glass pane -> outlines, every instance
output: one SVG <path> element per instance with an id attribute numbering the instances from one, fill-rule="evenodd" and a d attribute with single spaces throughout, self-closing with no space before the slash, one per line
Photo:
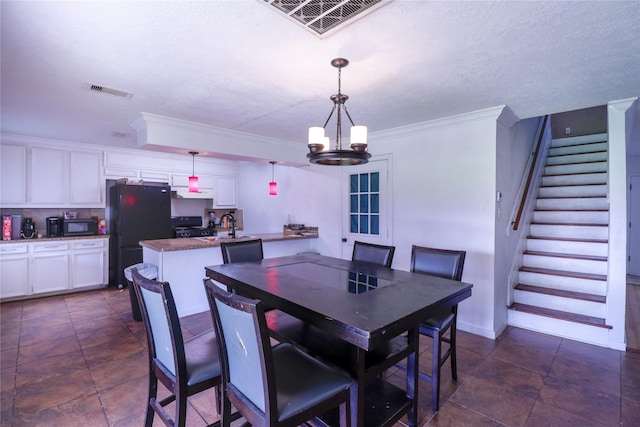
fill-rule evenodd
<path id="1" fill-rule="evenodd" d="M 357 213 L 358 211 L 358 196 L 352 194 L 350 197 L 350 213 Z"/>
<path id="2" fill-rule="evenodd" d="M 359 212 L 362 213 L 369 213 L 368 196 L 367 194 L 361 194 L 360 197 L 360 208 Z"/>
<path id="3" fill-rule="evenodd" d="M 360 174 L 360 184 L 359 188 L 360 192 L 368 192 L 369 190 L 369 175 L 365 173 L 364 174 Z"/>
<path id="4" fill-rule="evenodd" d="M 370 213 L 378 213 L 380 212 L 379 207 L 379 194 L 371 194 L 371 200 Z"/>
<path id="5" fill-rule="evenodd" d="M 356 215 L 350 215 L 350 232 L 353 233 L 358 233 L 358 216 Z"/>
<path id="6" fill-rule="evenodd" d="M 358 190 L 358 176 L 357 174 L 353 174 L 351 175 L 350 176 L 350 193 L 356 193 Z"/>
<path id="7" fill-rule="evenodd" d="M 368 219 L 369 221 L 368 215 L 360 215 L 360 228 L 359 232 L 363 234 L 367 234 L 369 233 L 368 226 Z"/>
<path id="8" fill-rule="evenodd" d="M 371 234 L 374 235 L 379 235 L 380 231 L 379 230 L 379 215 L 371 215 Z"/>
<path id="9" fill-rule="evenodd" d="M 373 172 L 375 173 L 371 173 L 371 187 L 370 191 L 373 192 L 378 192 L 380 191 L 379 186 L 379 172 Z"/>

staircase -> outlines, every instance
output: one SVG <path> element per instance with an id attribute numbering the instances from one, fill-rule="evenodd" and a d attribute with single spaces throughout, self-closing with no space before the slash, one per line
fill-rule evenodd
<path id="1" fill-rule="evenodd" d="M 606 323 L 608 232 L 609 217 L 607 194 L 607 133 L 580 137 L 572 137 L 552 140 L 539 189 L 525 250 L 522 255 L 522 266 L 518 273 L 518 283 L 514 288 L 513 302 L 508 311 L 508 324 L 519 327 L 594 344 L 607 346 L 609 327 Z"/>

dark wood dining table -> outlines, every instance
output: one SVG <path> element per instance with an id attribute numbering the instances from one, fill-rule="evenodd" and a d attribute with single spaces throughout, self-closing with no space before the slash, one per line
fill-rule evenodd
<path id="1" fill-rule="evenodd" d="M 385 420 L 371 419 L 390 416 L 397 420 L 401 411 L 407 413 L 409 425 L 417 425 L 418 379 L 418 326 L 435 310 L 456 304 L 471 296 L 471 284 L 369 264 L 312 254 L 299 255 L 265 259 L 259 262 L 248 262 L 209 266 L 205 268 L 207 277 L 247 296 L 262 300 L 266 306 L 277 309 L 352 345 L 355 363 L 363 365 L 368 354 L 396 337 L 405 336 L 412 347 L 407 359 L 406 390 L 399 390 L 404 398 L 400 401 L 383 396 L 388 392 L 398 394 L 398 388 L 376 376 L 377 386 L 371 386 L 371 378 L 364 377 L 365 368 L 359 366 L 353 373 L 357 382 L 351 394 L 355 400 L 352 410 L 352 426 L 388 425 Z M 397 410 L 389 407 L 394 401 L 400 406 Z"/>

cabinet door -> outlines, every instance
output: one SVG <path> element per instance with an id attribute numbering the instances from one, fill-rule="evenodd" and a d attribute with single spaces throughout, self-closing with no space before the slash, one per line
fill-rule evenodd
<path id="1" fill-rule="evenodd" d="M 106 239 L 94 239 L 90 240 L 79 240 L 73 242 L 73 250 L 71 256 L 71 264 L 72 288 L 77 288 L 107 284 L 108 280 L 107 275 L 107 250 L 108 244 Z"/>
<path id="2" fill-rule="evenodd" d="M 58 253 L 44 253 L 32 256 L 31 272 L 31 279 L 32 291 L 34 294 L 65 290 L 69 288 L 69 256 L 67 252 L 62 252 Z"/>
<path id="3" fill-rule="evenodd" d="M 29 186 L 30 190 L 30 204 L 53 205 L 61 205 L 66 201 L 67 181 L 67 152 L 62 150 L 32 147 L 30 151 L 30 166 L 29 170 L 30 182 Z"/>
<path id="4" fill-rule="evenodd" d="M 28 275 L 29 261 L 26 244 L 4 244 L 0 249 L 0 298 L 23 296 L 28 294 Z"/>
<path id="5" fill-rule="evenodd" d="M 224 177 L 220 176 L 216 178 L 215 192 L 214 199 L 214 207 L 235 207 L 237 204 L 237 177 Z"/>
<path id="6" fill-rule="evenodd" d="M 103 204 L 104 199 L 103 195 L 105 186 L 101 178 L 101 155 L 98 153 L 84 152 L 71 152 L 69 159 L 69 203 L 76 204 L 99 206 Z"/>
<path id="7" fill-rule="evenodd" d="M 22 205 L 27 202 L 26 189 L 26 147 L 22 146 L 3 145 L 0 145 L 0 202 L 4 207 L 8 207 L 12 205 Z"/>

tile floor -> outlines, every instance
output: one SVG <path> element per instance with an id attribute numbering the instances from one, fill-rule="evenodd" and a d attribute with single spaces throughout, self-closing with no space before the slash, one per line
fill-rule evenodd
<path id="1" fill-rule="evenodd" d="M 132 319 L 127 290 L 106 289 L 69 295 L 2 304 L 0 308 L 1 344 L 1 426 L 143 426 L 146 395 L 147 370 L 144 327 Z M 430 408 L 430 384 L 421 381 L 419 413 L 420 426 L 640 426 L 640 353 L 615 351 L 510 327 L 497 341 L 459 332 L 458 381 L 451 380 L 448 362 L 444 369 L 441 395 L 442 409 L 435 415 Z M 189 399 L 188 426 L 203 426 L 218 419 L 213 404 L 213 392 L 204 392 Z M 183 319 L 185 334 L 194 334 L 212 325 L 206 313 Z M 429 339 L 424 339 L 420 361 L 423 367 L 430 365 Z M 403 384 L 403 371 L 388 372 L 391 381 Z"/>

